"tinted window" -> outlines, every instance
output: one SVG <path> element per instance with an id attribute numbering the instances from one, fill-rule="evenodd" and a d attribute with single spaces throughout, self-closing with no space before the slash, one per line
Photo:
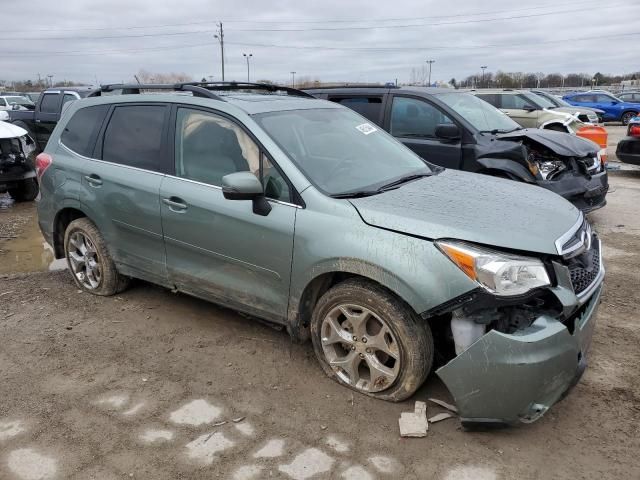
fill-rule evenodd
<path id="1" fill-rule="evenodd" d="M 75 95 L 69 94 L 64 94 L 62 103 L 63 105 L 71 101 L 77 100 L 77 98 Z"/>
<path id="2" fill-rule="evenodd" d="M 59 98 L 59 94 L 44 94 L 40 107 L 40 111 L 43 113 L 59 113 L 59 103 L 58 105 Z"/>
<path id="3" fill-rule="evenodd" d="M 517 95 L 501 94 L 500 104 L 501 104 L 500 108 L 507 109 L 516 109 L 521 110 L 527 107 L 531 107 L 535 108 L 535 105 L 523 96 Z"/>
<path id="4" fill-rule="evenodd" d="M 614 102 L 617 100 L 613 97 L 608 95 L 600 94 L 598 95 L 596 95 L 596 101 L 600 103 L 609 103 Z"/>
<path id="5" fill-rule="evenodd" d="M 391 134 L 398 137 L 416 136 L 427 137 L 435 137 L 435 130 L 438 125 L 444 123 L 453 123 L 451 119 L 434 106 L 424 101 L 412 98 L 400 97 L 394 97 L 392 106 L 391 119 Z"/>
<path id="6" fill-rule="evenodd" d="M 478 94 L 477 97 L 492 105 L 497 108 L 500 108 L 500 100 L 497 94 Z"/>
<path id="7" fill-rule="evenodd" d="M 343 105 L 353 110 L 367 118 L 377 123 L 379 123 L 382 107 L 382 97 L 351 97 L 347 98 L 333 97 L 335 98 L 329 97 L 329 100 Z"/>
<path id="8" fill-rule="evenodd" d="M 6 106 L 7 104 L 6 105 L 6 100 L 4 98 L 0 98 L 0 106 Z"/>
<path id="9" fill-rule="evenodd" d="M 95 139 L 95 135 L 102 123 L 105 115 L 108 110 L 108 105 L 99 105 L 80 109 L 76 112 L 66 125 L 61 136 L 61 142 L 70 149 L 79 154 L 88 157 L 92 156 Z"/>
<path id="10" fill-rule="evenodd" d="M 138 105 L 134 106 L 119 106 L 115 108 L 105 132 L 103 144 L 103 160 L 129 166 L 151 170 L 161 170 L 160 166 L 163 127 L 164 123 L 166 108 L 160 105 Z"/>
<path id="11" fill-rule="evenodd" d="M 288 184 L 284 178 L 274 165 L 269 160 L 264 154 L 262 157 L 262 165 L 263 175 L 262 180 L 265 190 L 265 197 L 283 201 L 290 201 L 291 196 Z"/>

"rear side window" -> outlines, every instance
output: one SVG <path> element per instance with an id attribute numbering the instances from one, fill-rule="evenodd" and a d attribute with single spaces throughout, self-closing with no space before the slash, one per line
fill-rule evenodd
<path id="1" fill-rule="evenodd" d="M 102 159 L 106 161 L 139 168 L 158 171 L 162 168 L 161 164 L 163 128 L 165 121 L 166 107 L 162 105 L 132 105 L 130 106 L 119 106 L 115 108 L 104 134 L 102 155 Z"/>
<path id="2" fill-rule="evenodd" d="M 108 105 L 98 105 L 80 109 L 74 114 L 65 127 L 61 135 L 61 142 L 67 147 L 77 153 L 86 157 L 91 157 L 92 155 L 95 142 L 95 138 L 109 107 Z"/>
<path id="3" fill-rule="evenodd" d="M 373 122 L 380 123 L 382 107 L 382 97 L 369 97 L 361 96 L 359 97 L 350 97 L 346 98 L 342 97 L 329 97 L 330 101 L 343 105 L 355 111 Z"/>
<path id="4" fill-rule="evenodd" d="M 40 111 L 43 113 L 59 113 L 59 94 L 44 94 L 40 107 Z"/>

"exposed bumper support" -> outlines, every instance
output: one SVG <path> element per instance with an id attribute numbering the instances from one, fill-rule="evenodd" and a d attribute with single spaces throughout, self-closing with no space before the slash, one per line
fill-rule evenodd
<path id="1" fill-rule="evenodd" d="M 539 185 L 563 197 L 572 203 L 578 208 L 585 213 L 602 207 L 607 204 L 605 198 L 609 187 L 607 173 L 603 172 L 592 176 L 591 179 L 587 179 L 584 175 L 574 172 L 571 174 L 565 174 L 560 179 L 538 182 Z"/>

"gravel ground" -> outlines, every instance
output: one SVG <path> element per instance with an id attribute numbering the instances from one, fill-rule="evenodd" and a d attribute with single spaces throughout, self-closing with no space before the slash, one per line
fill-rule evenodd
<path id="1" fill-rule="evenodd" d="M 638 312 L 640 276 L 640 173 L 618 172 L 610 176 L 609 206 L 589 216 L 602 236 L 608 276 L 586 374 L 574 391 L 537 423 L 503 431 L 464 432 L 454 418 L 432 425 L 425 439 L 400 439 L 397 421 L 401 411 L 413 411 L 413 401 L 434 397 L 450 400 L 445 388 L 433 375 L 410 401 L 394 405 L 352 393 L 323 376 L 309 345 L 293 345 L 286 334 L 209 303 L 140 282 L 117 297 L 101 298 L 78 292 L 66 271 L 0 274 L 0 455 L 0 479 L 107 479 L 295 478 L 495 480 L 502 479 L 640 479 L 640 329 Z M 0 240 L 0 250 L 12 251 L 35 230 L 34 205 L 16 207 L 7 202 L 0 212 L 0 233 L 20 238 Z M 429 404 L 429 417 L 443 409 Z M 0 266 L 9 264 L 9 257 L 0 255 Z M 51 257 L 42 258 L 44 270 Z"/>

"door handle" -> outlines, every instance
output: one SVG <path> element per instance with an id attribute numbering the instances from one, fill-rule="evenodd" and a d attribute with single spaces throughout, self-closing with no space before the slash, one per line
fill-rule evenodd
<path id="1" fill-rule="evenodd" d="M 39 119 L 35 119 L 35 123 L 41 123 L 41 120 Z"/>
<path id="2" fill-rule="evenodd" d="M 103 183 L 101 179 L 98 175 L 92 174 L 90 175 L 86 175 L 84 178 L 86 179 L 90 186 L 97 187 L 102 185 Z"/>
<path id="3" fill-rule="evenodd" d="M 181 198 L 173 196 L 162 199 L 163 203 L 169 207 L 172 211 L 176 212 L 181 213 L 187 210 L 188 206 Z"/>

